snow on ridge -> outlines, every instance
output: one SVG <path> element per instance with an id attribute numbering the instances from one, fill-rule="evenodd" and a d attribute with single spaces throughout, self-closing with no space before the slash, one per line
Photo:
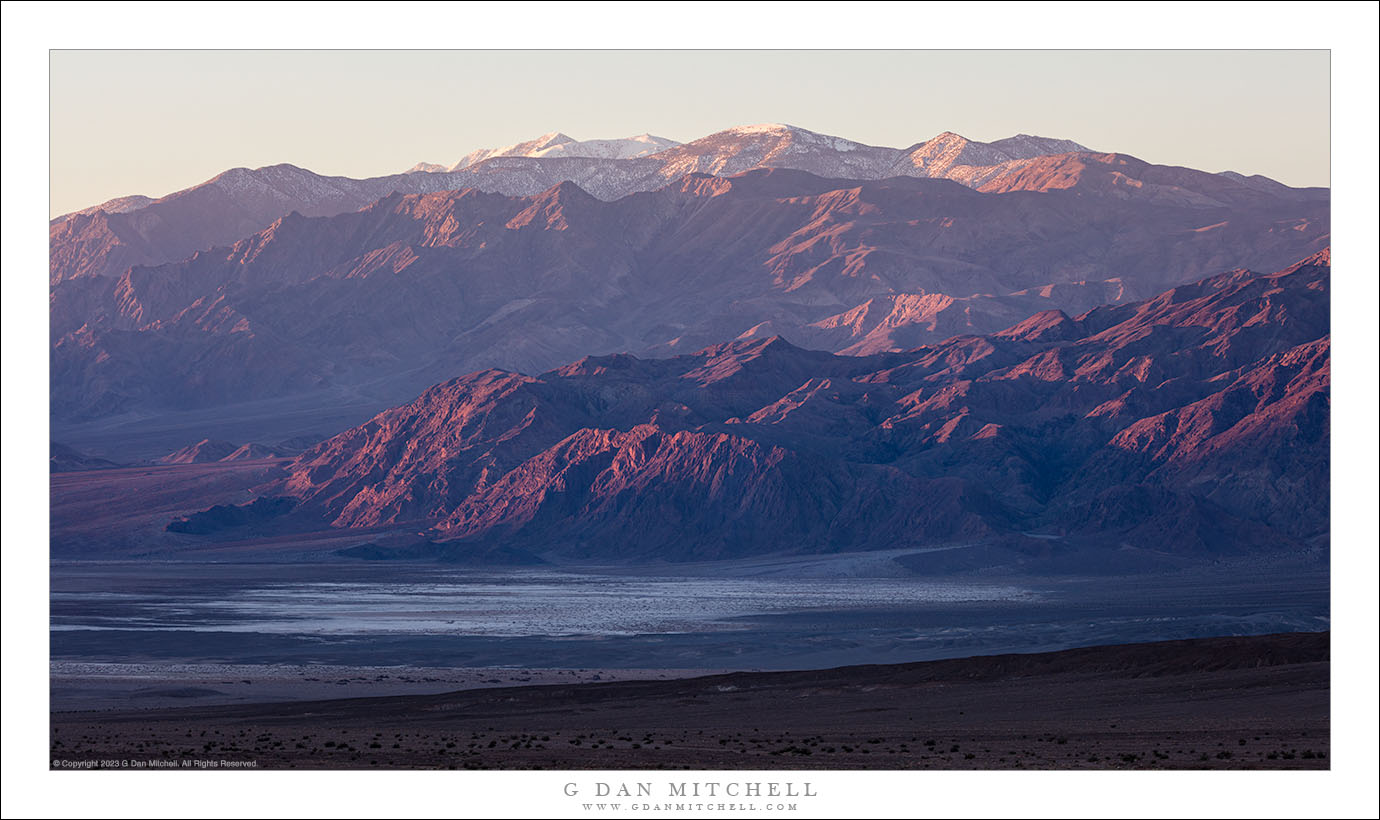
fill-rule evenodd
<path id="1" fill-rule="evenodd" d="M 520 142 L 494 149 L 478 149 L 462 157 L 450 170 L 455 171 L 461 170 L 489 158 L 504 156 L 531 156 L 535 152 L 558 145 L 573 142 L 572 138 L 557 131 L 552 131 L 531 140 Z"/>
<path id="2" fill-rule="evenodd" d="M 927 177 L 945 177 L 975 188 L 981 175 L 976 169 L 991 169 L 1009 163 L 1066 153 L 1090 150 L 1075 141 L 1021 134 L 988 143 L 972 140 L 953 132 L 945 131 L 908 151 L 892 170 L 896 174 Z"/>
<path id="3" fill-rule="evenodd" d="M 1086 152 L 1090 149 L 1072 140 L 1045 137 L 1023 133 L 988 144 L 1007 153 L 1014 159 L 1025 159 L 1074 152 Z"/>
<path id="4" fill-rule="evenodd" d="M 51 219 L 49 224 L 53 225 L 63 222 L 76 216 L 92 215 L 98 211 L 103 211 L 108 214 L 119 214 L 141 209 L 154 202 L 155 198 L 137 194 L 110 199 L 105 202 L 76 211 L 63 214 Z"/>
<path id="5" fill-rule="evenodd" d="M 778 133 L 804 129 L 797 129 L 792 126 L 779 123 L 763 123 L 759 124 L 738 126 L 727 129 L 719 133 L 731 133 L 747 135 L 756 134 Z"/>
<path id="6" fill-rule="evenodd" d="M 535 157 L 558 156 L 606 159 L 624 159 L 648 156 L 679 145 L 676 141 L 653 136 L 648 133 L 636 137 L 574 141 L 552 146 L 530 154 Z"/>
<path id="7" fill-rule="evenodd" d="M 460 171 L 486 160 L 501 157 L 576 157 L 600 159 L 626 159 L 647 156 L 677 146 L 678 142 L 646 133 L 633 137 L 579 141 L 562 133 L 553 131 L 531 140 L 493 149 L 481 149 L 471 152 L 450 168 L 450 172 Z"/>
<path id="8" fill-rule="evenodd" d="M 745 136 L 770 135 L 789 136 L 793 142 L 824 146 L 835 150 L 850 151 L 860 147 L 872 147 L 848 139 L 816 132 L 794 125 L 778 123 L 764 123 L 754 125 L 738 126 L 724 130 L 713 136 L 729 134 Z"/>

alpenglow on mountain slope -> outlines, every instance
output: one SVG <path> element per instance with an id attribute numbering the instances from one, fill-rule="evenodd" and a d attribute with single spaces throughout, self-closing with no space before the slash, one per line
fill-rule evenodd
<path id="1" fill-rule="evenodd" d="M 991 333 L 1045 308 L 1078 313 L 1100 304 L 1146 298 L 1166 287 L 1231 268 L 1278 269 L 1327 245 L 1328 201 L 1270 194 L 1218 176 L 1071 154 L 1047 159 L 1080 167 L 1075 178 L 1036 162 L 1002 193 L 983 193 L 950 180 L 897 177 L 874 181 L 836 180 L 788 169 L 758 169 L 731 177 L 691 174 L 653 190 L 605 202 L 571 182 L 523 197 L 466 190 L 389 196 L 360 210 L 328 217 L 291 215 L 229 246 L 196 253 L 179 262 L 62 279 L 51 288 L 52 412 L 58 422 L 73 423 L 126 413 L 144 416 L 291 396 L 333 405 L 346 392 L 375 411 L 404 400 L 430 384 L 487 366 L 535 374 L 587 354 L 669 355 L 732 339 L 780 335 L 800 346 L 855 353 L 902 350 L 960 333 Z M 261 440 L 247 432 L 205 429 L 161 452 L 205 438 Z M 1125 192 L 1131 173 L 1145 182 Z"/>
<path id="2" fill-rule="evenodd" d="M 588 357 L 536 377 L 489 369 L 438 384 L 410 402 L 323 442 L 292 461 L 287 478 L 263 491 L 295 497 L 300 512 L 343 527 L 420 523 L 432 527 L 441 555 L 474 560 L 494 550 L 604 559 L 709 560 L 772 552 L 811 553 L 900 547 L 981 544 L 958 562 L 1008 563 L 1090 547 L 1124 561 L 1172 561 L 1178 556 L 1306 549 L 1327 537 L 1330 340 L 1328 327 L 1330 260 L 1326 250 L 1278 273 L 1231 272 L 1177 287 L 1145 301 L 1100 307 L 1077 316 L 1046 310 L 995 334 L 958 336 L 905 352 L 849 357 L 798 348 L 777 337 L 719 344 L 687 355 L 651 360 L 625 355 Z"/>

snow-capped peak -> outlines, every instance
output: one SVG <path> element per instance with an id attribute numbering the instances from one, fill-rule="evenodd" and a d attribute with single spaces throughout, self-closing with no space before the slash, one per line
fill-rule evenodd
<path id="1" fill-rule="evenodd" d="M 613 139 L 601 139 L 565 142 L 530 154 L 530 156 L 547 157 L 577 157 L 611 159 L 627 159 L 648 156 L 681 144 L 676 141 L 647 134 L 632 137 Z"/>
<path id="2" fill-rule="evenodd" d="M 761 124 L 738 126 L 727 129 L 722 133 L 732 133 L 745 135 L 760 134 L 772 134 L 795 131 L 802 131 L 805 129 L 800 129 L 793 126 L 779 123 L 763 123 Z"/>
<path id="3" fill-rule="evenodd" d="M 1087 150 L 1084 146 L 1072 141 L 1022 134 L 988 143 L 979 142 L 950 131 L 946 131 L 910 149 L 896 169 L 896 173 L 924 176 L 942 176 L 962 181 L 968 180 L 973 176 L 971 172 L 958 169 L 992 167 L 1014 161 Z"/>
<path id="4" fill-rule="evenodd" d="M 445 172 L 448 168 L 443 165 L 435 163 L 419 162 L 404 173 L 410 174 L 415 173 L 430 173 Z"/>
<path id="5" fill-rule="evenodd" d="M 451 167 L 450 171 L 457 171 L 487 159 L 495 157 L 520 156 L 520 157 L 533 156 L 539 152 L 559 145 L 575 142 L 572 138 L 553 130 L 534 139 L 494 149 L 479 149 L 468 154 Z"/>
<path id="6" fill-rule="evenodd" d="M 1073 140 L 1059 139 L 1021 133 L 989 144 L 1011 156 L 1012 159 L 1024 159 L 1075 152 L 1085 152 L 1091 150 Z"/>
<path id="7" fill-rule="evenodd" d="M 553 131 L 531 140 L 493 149 L 480 149 L 467 155 L 448 170 L 458 171 L 488 159 L 499 157 L 578 157 L 608 159 L 626 159 L 646 156 L 679 145 L 676 141 L 644 133 L 635 137 L 579 141 L 557 131 Z"/>

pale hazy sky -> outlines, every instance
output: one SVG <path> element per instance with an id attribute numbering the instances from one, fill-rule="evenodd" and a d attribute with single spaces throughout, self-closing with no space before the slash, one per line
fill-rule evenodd
<path id="1" fill-rule="evenodd" d="M 735 125 L 778 121 L 874 145 L 905 147 L 947 130 L 986 142 L 1021 132 L 1072 139 L 1097 150 L 1125 152 L 1155 163 L 1263 174 L 1295 186 L 1329 185 L 1329 53 L 1320 51 L 57 51 L 51 53 L 51 215 L 56 215 L 129 194 L 160 196 L 201 182 L 228 168 L 289 162 L 325 174 L 365 177 L 400 172 L 419 161 L 451 164 L 472 149 L 505 145 L 557 130 L 579 139 L 620 137 L 648 132 L 684 142 Z"/>

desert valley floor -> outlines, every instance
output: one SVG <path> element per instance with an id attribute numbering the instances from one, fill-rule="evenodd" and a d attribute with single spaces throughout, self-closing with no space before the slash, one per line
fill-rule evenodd
<path id="1" fill-rule="evenodd" d="M 258 705 L 54 714 L 51 754 L 55 768 L 117 766 L 182 768 L 185 761 L 218 761 L 220 766 L 261 768 L 858 769 L 1228 768 L 1321 769 L 1329 767 L 1329 634 L 1313 633 L 1155 643 L 922 663 L 774 673 L 738 673 L 678 680 L 546 685 L 460 691 L 440 695 L 379 697 Z"/>

